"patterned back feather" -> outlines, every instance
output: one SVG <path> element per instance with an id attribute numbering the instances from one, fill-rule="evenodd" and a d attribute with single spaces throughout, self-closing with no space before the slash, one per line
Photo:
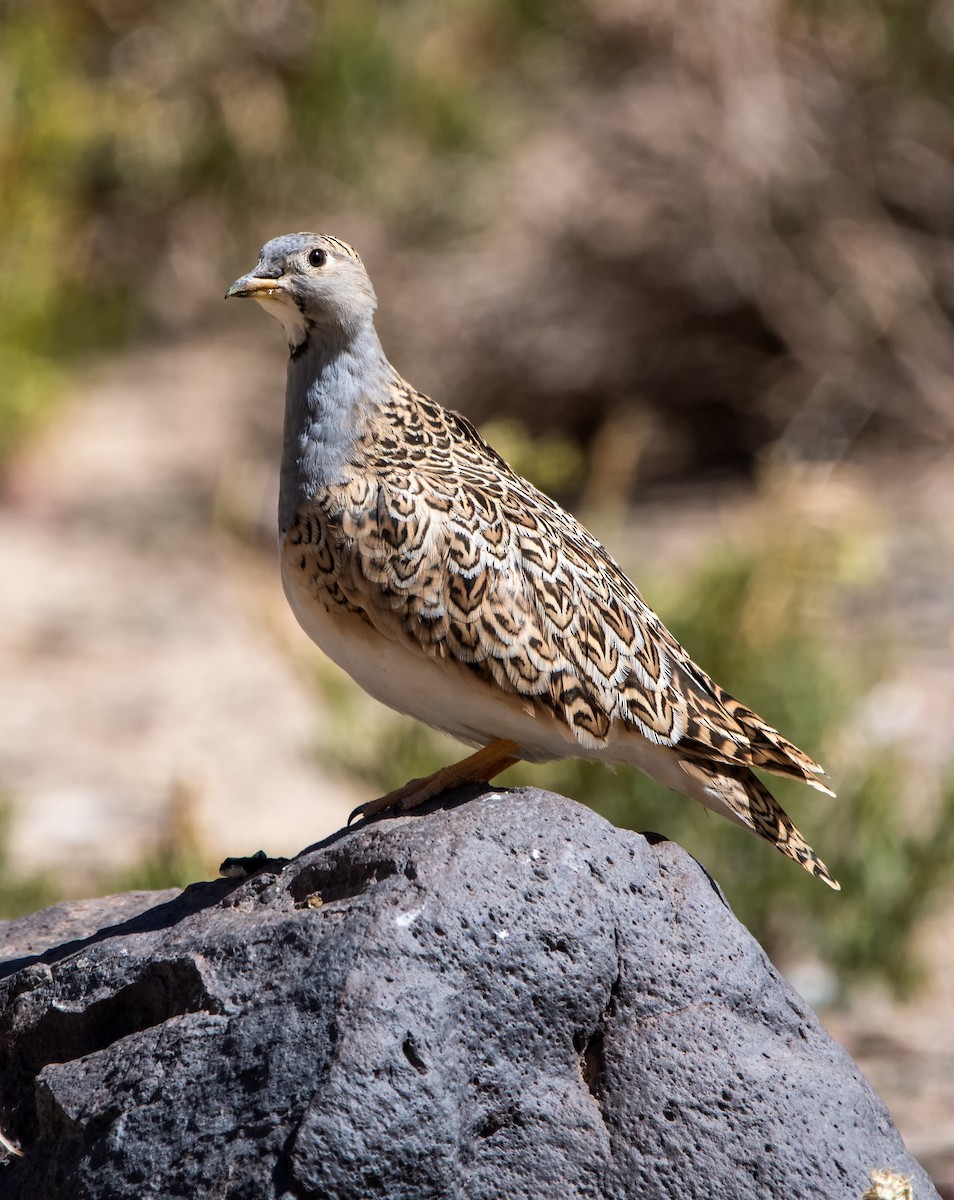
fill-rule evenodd
<path id="1" fill-rule="evenodd" d="M 281 321 L 290 343 L 280 512 L 283 575 L 288 596 L 305 629 L 375 696 L 484 749 L 459 766 L 361 807 L 367 813 L 414 800 L 460 778 L 489 778 L 515 760 L 578 756 L 630 763 L 765 838 L 833 887 L 835 881 L 752 770 L 772 772 L 829 793 L 817 763 L 711 680 L 669 633 L 607 551 L 576 519 L 514 472 L 466 420 L 408 386 L 387 362 L 373 326 L 375 291 L 356 251 L 336 238 L 304 233 L 276 237 L 263 248 L 255 271 L 233 283 L 228 295 L 253 296 Z"/>
<path id="2" fill-rule="evenodd" d="M 382 422 L 359 439 L 354 452 L 354 477 L 317 500 L 285 535 L 301 551 L 314 587 L 325 591 L 328 604 L 343 606 L 385 637 L 405 639 L 428 657 L 453 659 L 486 682 L 560 718 L 584 751 L 613 750 L 620 737 L 635 736 L 675 752 L 686 774 L 686 792 L 766 838 L 813 873 L 834 885 L 829 873 L 749 767 L 799 780 L 830 795 L 820 766 L 715 683 L 692 661 L 602 545 L 571 515 L 513 471 L 462 416 L 445 409 L 396 377 Z"/>

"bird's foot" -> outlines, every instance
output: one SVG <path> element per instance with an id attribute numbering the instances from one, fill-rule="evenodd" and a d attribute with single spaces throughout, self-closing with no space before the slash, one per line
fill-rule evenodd
<path id="1" fill-rule="evenodd" d="M 408 811 L 447 791 L 465 784 L 488 781 L 520 760 L 515 754 L 519 746 L 510 741 L 498 740 L 458 763 L 442 768 L 427 777 L 414 780 L 380 797 L 358 806 L 348 817 L 348 826 L 357 818 L 370 818 L 388 810 Z"/>

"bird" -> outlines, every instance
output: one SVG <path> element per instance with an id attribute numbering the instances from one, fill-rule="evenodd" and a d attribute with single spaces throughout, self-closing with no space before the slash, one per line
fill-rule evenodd
<path id="1" fill-rule="evenodd" d="M 415 389 L 390 365 L 375 329 L 376 293 L 357 250 L 335 236 L 300 232 L 267 241 L 253 270 L 232 283 L 225 297 L 253 298 L 283 326 L 289 346 L 278 514 L 283 591 L 301 627 L 324 652 L 374 698 L 477 749 L 469 757 L 359 806 L 351 816 L 369 819 L 388 810 L 407 811 L 459 785 L 489 781 L 518 761 L 541 762 L 573 757 L 635 766 L 662 784 L 760 836 L 835 890 L 840 886 L 753 769 L 796 780 L 833 797 L 819 764 L 713 681 L 678 643 L 604 546 L 576 518 L 511 468 L 468 419 Z"/>

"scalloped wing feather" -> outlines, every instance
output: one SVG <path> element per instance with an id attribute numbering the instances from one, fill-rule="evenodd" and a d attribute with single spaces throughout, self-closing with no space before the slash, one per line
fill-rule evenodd
<path id="1" fill-rule="evenodd" d="M 340 526 L 341 541 L 334 554 L 339 589 L 385 636 L 410 638 L 426 655 L 453 658 L 513 695 L 546 705 L 567 724 L 582 747 L 605 747 L 617 723 L 655 744 L 672 747 L 691 760 L 750 766 L 802 781 L 828 794 L 819 765 L 712 681 L 669 633 L 607 551 L 577 520 L 515 473 L 464 419 L 406 387 L 390 415 L 398 429 L 382 443 L 372 436 L 362 447 L 364 472 L 342 487 L 325 516 Z"/>
<path id="2" fill-rule="evenodd" d="M 542 712 L 565 733 L 546 742 L 554 757 L 573 755 L 574 742 L 586 756 L 631 763 L 766 838 L 816 876 L 837 887 L 828 872 L 751 768 L 797 779 L 827 793 L 819 765 L 715 683 L 690 659 L 605 549 L 577 520 L 513 471 L 465 420 L 402 384 L 382 414 L 387 427 L 368 430 L 358 444 L 349 481 L 324 491 L 285 533 L 284 555 L 296 560 L 312 596 L 329 610 L 347 613 L 365 629 L 427 660 L 451 660 L 530 716 Z M 485 743 L 501 736 L 499 708 L 483 708 L 489 726 L 457 735 Z M 441 726 L 402 696 L 394 705 Z"/>

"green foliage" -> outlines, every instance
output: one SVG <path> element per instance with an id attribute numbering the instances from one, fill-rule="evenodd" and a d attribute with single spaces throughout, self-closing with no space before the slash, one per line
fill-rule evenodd
<path id="1" fill-rule="evenodd" d="M 534 480 L 537 486 L 553 496 L 575 491 L 583 481 L 585 473 L 585 460 L 581 448 L 568 437 L 557 434 L 547 434 L 533 438 L 519 419 L 489 421 L 484 426 L 481 433 L 518 473 Z"/>
<path id="2" fill-rule="evenodd" d="M 766 777 L 774 793 L 843 884 L 837 895 L 759 840 L 630 769 L 574 760 L 531 767 L 520 765 L 499 778 L 500 785 L 535 784 L 585 801 L 618 826 L 661 832 L 696 856 L 719 882 L 737 914 L 781 966 L 815 956 L 830 965 L 845 991 L 865 980 L 878 980 L 904 995 L 919 979 L 911 935 L 954 878 L 954 779 L 940 782 L 914 822 L 910 813 L 924 798 L 905 789 L 907 763 L 899 752 L 861 745 L 848 731 L 862 699 L 888 664 L 889 631 L 875 629 L 837 637 L 845 622 L 835 597 L 847 586 L 861 592 L 878 570 L 877 538 L 864 507 L 836 502 L 821 518 L 797 497 L 812 488 L 809 482 L 767 483 L 761 515 L 738 544 L 720 546 L 706 561 L 677 580 L 652 582 L 644 592 L 696 660 L 715 678 L 831 769 L 836 800 L 789 781 Z M 321 752 L 366 781 L 372 793 L 384 792 L 462 756 L 459 745 L 406 719 L 378 719 L 349 682 L 326 667 L 319 669 L 319 683 L 336 718 Z M 374 721 L 373 757 L 364 730 Z"/>
<path id="3" fill-rule="evenodd" d="M 9 846 L 10 832 L 15 813 L 10 799 L 2 799 L 0 803 L 0 919 L 16 917 L 43 907 L 55 901 L 59 896 L 55 882 L 47 873 L 21 871 L 13 861 Z"/>
<path id="4" fill-rule="evenodd" d="M 91 874 L 80 869 L 71 871 L 24 871 L 13 861 L 9 846 L 10 832 L 15 816 L 15 806 L 9 799 L 0 803 L 0 919 L 9 919 L 40 909 L 61 900 L 105 895 L 131 891 L 149 891 L 186 886 L 195 880 L 211 877 L 212 869 L 202 850 L 194 819 L 194 799 L 187 787 L 177 787 L 173 793 L 161 827 L 153 843 L 145 849 L 140 858 L 125 868 Z"/>
<path id="5" fill-rule="evenodd" d="M 189 319 L 228 277 L 235 245 L 259 244 L 284 223 L 332 209 L 374 216 L 401 242 L 434 245 L 481 227 L 494 201 L 478 175 L 490 159 L 517 139 L 536 113 L 569 110 L 568 97 L 584 99 L 620 71 L 682 69 L 667 47 L 666 23 L 646 10 L 645 21 L 575 0 L 423 0 L 303 0 L 295 4 L 238 4 L 231 0 L 134 5 L 113 0 L 7 0 L 0 13 L 0 466 L 26 431 L 55 404 L 67 369 L 81 353 L 115 346 L 151 323 Z M 793 0 L 776 22 L 782 44 L 831 55 L 844 78 L 884 84 L 887 107 L 903 92 L 950 99 L 950 18 L 931 0 L 879 0 L 873 6 L 832 0 Z M 696 24 L 690 12 L 677 42 L 691 46 Z"/>
<path id="6" fill-rule="evenodd" d="M 97 894 L 115 894 L 131 891 L 156 891 L 174 888 L 184 888 L 195 881 L 209 878 L 212 873 L 205 858 L 186 847 L 163 847 L 149 850 L 137 861 L 121 871 L 107 875 L 92 889 Z"/>
<path id="7" fill-rule="evenodd" d="M 426 41 L 428 31 L 411 5 L 384 6 L 366 0 L 351 0 L 328 5 L 311 57 L 291 83 L 290 98 L 299 144 L 325 146 L 331 165 L 342 177 L 375 186 L 380 153 L 368 154 L 368 141 L 416 140 L 438 153 L 470 153 L 483 148 L 481 107 L 472 77 L 443 70 L 428 69 L 426 54 L 408 57 L 396 53 L 396 47 L 406 46 L 414 35 Z"/>
<path id="8" fill-rule="evenodd" d="M 183 888 L 198 879 L 208 878 L 211 872 L 196 824 L 196 799 L 188 785 L 178 784 L 173 790 L 159 834 L 138 860 L 125 869 L 110 874 L 97 882 L 96 892 L 118 893 L 137 890 L 160 890 L 170 888 Z"/>
<path id="9" fill-rule="evenodd" d="M 125 330 L 126 313 L 123 286 L 93 286 L 88 273 L 90 248 L 85 210 L 90 188 L 90 169 L 98 146 L 123 118 L 110 89 L 96 86 L 75 46 L 86 38 L 85 23 L 76 5 L 8 5 L 0 27 L 0 171 L 4 185 L 0 192 L 0 463 L 25 430 L 48 409 L 61 381 L 58 367 L 80 348 L 108 344 Z"/>
<path id="10" fill-rule="evenodd" d="M 852 981 L 863 978 L 883 980 L 899 995 L 908 995 L 922 978 L 922 967 L 912 953 L 912 934 L 922 920 L 950 890 L 954 868 L 954 775 L 941 780 L 927 812 L 913 823 L 910 812 L 914 797 L 904 797 L 905 762 L 895 754 L 859 770 L 839 797 L 831 822 L 822 826 L 822 837 L 851 850 L 838 864 L 844 895 L 851 898 L 847 906 L 834 905 L 826 915 L 817 915 L 816 928 L 820 955 L 839 966 L 843 978 Z"/>
<path id="11" fill-rule="evenodd" d="M 508 125 L 488 76 L 514 87 L 537 42 L 548 37 L 538 3 L 521 3 L 512 13 L 504 0 L 455 0 L 437 9 L 425 0 L 385 5 L 365 0 L 331 0 L 288 6 L 235 5 L 228 0 L 137 6 L 79 0 L 14 1 L 0 8 L 0 435 L 0 466 L 26 430 L 55 405 L 65 367 L 81 353 L 118 345 L 149 321 L 150 293 L 162 268 L 172 273 L 165 288 L 208 278 L 220 294 L 229 242 L 220 231 L 260 244 L 262 215 L 300 217 L 303 206 L 355 205 L 396 223 L 403 241 L 434 241 L 475 219 L 472 173 L 499 145 Z"/>

